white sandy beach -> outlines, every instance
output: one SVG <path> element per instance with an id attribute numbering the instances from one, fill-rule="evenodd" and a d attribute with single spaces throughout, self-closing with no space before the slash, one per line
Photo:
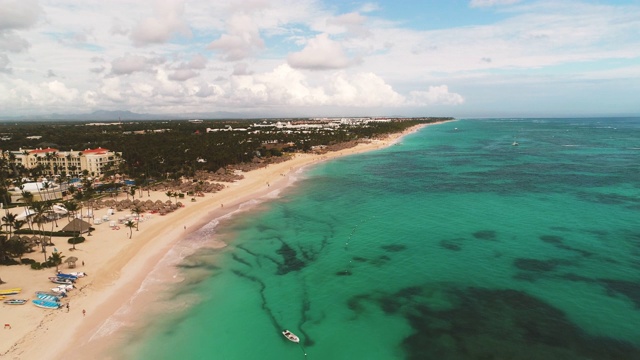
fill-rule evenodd
<path id="1" fill-rule="evenodd" d="M 90 275 L 77 281 L 77 289 L 69 291 L 69 296 L 63 300 L 63 304 L 69 303 L 69 311 L 64 307 L 58 310 L 41 309 L 29 304 L 19 306 L 0 304 L 0 321 L 11 326 L 3 328 L 0 340 L 0 357 L 8 359 L 107 359 L 111 357 L 103 353 L 114 340 L 107 337 L 94 336 L 115 313 L 121 307 L 135 295 L 145 279 L 159 261 L 179 239 L 201 226 L 209 219 L 216 218 L 237 210 L 238 206 L 253 199 L 264 200 L 267 194 L 280 190 L 291 183 L 288 175 L 306 166 L 333 158 L 378 149 L 395 143 L 402 136 L 426 126 L 418 125 L 400 134 L 396 134 L 385 140 L 361 144 L 353 148 L 323 155 L 297 154 L 290 160 L 246 173 L 244 179 L 231 184 L 221 191 L 198 198 L 194 203 L 183 199 L 184 207 L 164 216 L 155 214 L 140 224 L 139 231 L 133 230 L 133 236 L 129 240 L 129 229 L 121 225 L 119 230 L 112 230 L 108 224 L 95 225 L 96 229 L 85 242 L 76 246 L 77 250 L 72 252 L 67 249 L 71 246 L 61 239 L 54 239 L 57 249 L 67 256 L 79 257 L 77 269 L 69 270 L 65 263 L 59 268 L 63 271 L 83 271 Z M 23 292 L 14 298 L 33 299 L 36 291 L 47 290 L 55 286 L 46 277 L 54 275 L 55 269 L 36 271 L 26 266 L 2 266 L 0 270 L 0 278 L 7 282 L 0 289 L 20 287 Z M 145 193 L 141 200 L 169 200 L 163 192 L 151 192 L 149 196 Z M 94 212 L 95 217 L 106 215 L 107 208 Z M 30 257 L 40 261 L 41 253 L 32 253 Z M 124 211 L 111 216 L 115 218 L 130 214 Z M 62 219 L 59 227 L 66 225 L 66 220 Z"/>

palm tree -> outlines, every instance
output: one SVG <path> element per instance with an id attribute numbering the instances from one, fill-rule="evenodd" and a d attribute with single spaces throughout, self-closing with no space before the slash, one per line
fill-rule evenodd
<path id="1" fill-rule="evenodd" d="M 55 265 L 56 267 L 56 273 L 58 272 L 58 268 L 59 266 L 62 262 L 62 260 L 65 256 L 60 252 L 54 252 L 49 256 L 48 260 L 50 263 Z"/>
<path id="2" fill-rule="evenodd" d="M 49 190 L 51 187 L 50 182 L 48 181 L 43 181 L 42 184 L 42 189 L 45 190 L 45 194 L 46 199 L 41 199 L 44 200 L 50 200 L 51 198 L 51 194 L 50 196 Z"/>
<path id="3" fill-rule="evenodd" d="M 16 220 L 17 215 L 9 212 L 7 212 L 5 216 L 2 217 L 2 221 L 5 223 L 1 225 L 9 228 L 9 232 L 8 238 L 11 238 L 12 234 L 13 227 L 17 219 Z"/>
<path id="4" fill-rule="evenodd" d="M 27 191 L 24 190 L 24 185 L 21 185 L 20 188 L 22 190 L 21 195 L 22 195 L 22 199 L 25 205 L 25 213 L 27 217 L 29 226 L 33 231 L 32 220 L 29 216 L 29 214 L 28 210 L 33 201 L 34 196 L 31 192 Z"/>
<path id="5" fill-rule="evenodd" d="M 63 203 L 64 208 L 65 207 L 68 212 L 68 220 L 70 223 L 71 219 L 71 218 L 75 218 L 77 217 L 77 213 L 81 208 L 78 202 L 77 202 L 73 200 L 69 200 L 64 202 Z"/>
<path id="6" fill-rule="evenodd" d="M 139 205 L 135 205 L 131 210 L 131 212 L 135 214 L 137 219 L 136 224 L 136 231 L 139 231 L 139 227 L 140 215 L 144 212 L 141 206 Z"/>
<path id="7" fill-rule="evenodd" d="M 133 222 L 133 221 L 129 220 L 123 224 L 129 228 L 130 233 L 129 238 L 130 240 L 132 237 L 133 228 L 137 225 Z"/>
<path id="8" fill-rule="evenodd" d="M 26 242 L 22 240 L 19 236 L 15 236 L 10 239 L 5 244 L 7 252 L 13 257 L 18 257 L 21 261 L 23 255 L 30 249 Z"/>
<path id="9" fill-rule="evenodd" d="M 25 220 L 16 220 L 13 224 L 13 229 L 16 230 L 16 231 L 21 229 L 24 224 L 27 223 Z"/>
<path id="10" fill-rule="evenodd" d="M 38 228 L 43 239 L 41 243 L 42 247 L 42 251 L 44 254 L 44 261 L 47 261 L 46 251 L 46 247 L 48 242 L 44 236 L 43 224 L 45 221 L 45 216 L 48 211 L 48 208 L 46 202 L 35 202 L 31 204 L 31 209 L 34 211 L 33 220 L 38 226 Z"/>

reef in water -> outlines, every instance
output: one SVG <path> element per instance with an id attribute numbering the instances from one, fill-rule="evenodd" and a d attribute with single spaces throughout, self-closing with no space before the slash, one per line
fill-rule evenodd
<path id="1" fill-rule="evenodd" d="M 460 287 L 444 284 L 429 284 L 431 285 L 409 287 L 393 293 L 378 292 L 353 296 L 346 305 L 359 316 L 366 312 L 367 304 L 375 304 L 387 314 L 404 317 L 414 331 L 401 342 L 406 354 L 405 359 L 436 360 L 485 359 L 538 360 L 582 360 L 587 359 L 610 360 L 640 359 L 640 347 L 618 339 L 590 335 L 569 320 L 563 311 L 523 291 L 508 289 L 493 289 L 470 287 Z M 447 302 L 444 306 L 443 299 Z"/>
<path id="2" fill-rule="evenodd" d="M 297 252 L 285 242 L 282 243 L 281 247 L 275 252 L 283 257 L 283 262 L 278 264 L 277 274 L 282 275 L 286 274 L 292 271 L 298 271 L 305 267 L 305 263 L 297 257 Z"/>
<path id="3" fill-rule="evenodd" d="M 493 241 L 497 240 L 497 234 L 495 231 L 491 230 L 480 230 L 482 231 L 477 231 L 472 234 L 474 238 L 482 240 L 486 240 Z"/>

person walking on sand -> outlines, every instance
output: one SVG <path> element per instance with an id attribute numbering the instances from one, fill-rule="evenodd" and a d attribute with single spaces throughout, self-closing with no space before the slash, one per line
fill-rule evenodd
<path id="1" fill-rule="evenodd" d="M 66 305 L 67 314 L 69 312 L 70 308 L 70 306 L 68 302 Z"/>
<path id="2" fill-rule="evenodd" d="M 82 311 L 83 317 L 86 315 L 86 311 L 84 308 Z"/>

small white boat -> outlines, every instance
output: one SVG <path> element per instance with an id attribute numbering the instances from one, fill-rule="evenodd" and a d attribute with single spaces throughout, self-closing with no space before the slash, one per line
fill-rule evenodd
<path id="1" fill-rule="evenodd" d="M 73 285 L 59 285 L 58 287 L 52 288 L 51 289 L 52 292 L 60 294 L 63 293 L 65 293 L 70 290 L 74 289 Z"/>
<path id="2" fill-rule="evenodd" d="M 284 330 L 283 332 L 282 330 L 282 334 L 289 340 L 296 343 L 299 343 L 300 340 L 299 337 L 294 334 L 288 330 Z"/>
<path id="3" fill-rule="evenodd" d="M 25 304 L 28 300 L 24 299 L 6 299 L 8 300 L 4 300 L 3 303 L 9 305 L 21 305 Z"/>

